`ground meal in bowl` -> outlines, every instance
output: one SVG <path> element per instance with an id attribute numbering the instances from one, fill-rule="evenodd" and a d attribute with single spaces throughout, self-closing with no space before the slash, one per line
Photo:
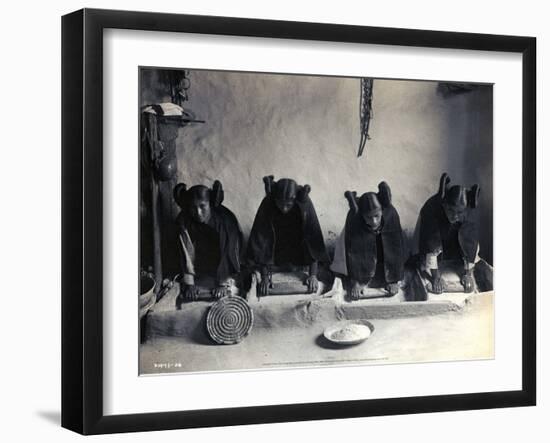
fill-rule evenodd
<path id="1" fill-rule="evenodd" d="M 365 325 L 357 324 L 350 324 L 338 330 L 331 335 L 331 340 L 342 341 L 351 341 L 360 340 L 365 338 L 369 336 L 371 332 L 369 327 Z"/>

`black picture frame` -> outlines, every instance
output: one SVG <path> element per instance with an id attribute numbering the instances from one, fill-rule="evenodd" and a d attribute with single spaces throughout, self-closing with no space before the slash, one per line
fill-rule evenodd
<path id="1" fill-rule="evenodd" d="M 528 37 L 417 30 L 221 17 L 85 9 L 63 16 L 62 22 L 62 426 L 83 434 L 94 434 L 325 419 L 525 406 L 536 405 L 536 38 Z M 509 52 L 522 54 L 522 168 L 523 174 L 522 291 L 522 390 L 476 393 L 298 404 L 268 405 L 263 406 L 106 416 L 103 411 L 103 341 L 102 337 L 103 283 L 103 150 L 102 146 L 103 128 L 103 30 L 108 28 L 324 41 Z"/>

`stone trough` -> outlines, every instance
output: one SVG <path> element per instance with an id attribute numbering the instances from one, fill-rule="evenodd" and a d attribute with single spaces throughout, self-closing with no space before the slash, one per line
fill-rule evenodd
<path id="1" fill-rule="evenodd" d="M 270 295 L 258 299 L 253 291 L 247 295 L 247 300 L 253 312 L 254 322 L 251 334 L 258 328 L 270 329 L 283 328 L 308 327 L 317 323 L 326 323 L 342 320 L 369 319 L 390 319 L 432 315 L 461 310 L 470 298 L 474 297 L 478 294 L 452 293 L 430 294 L 427 301 L 405 301 L 402 288 L 395 296 L 348 301 L 344 292 L 335 284 L 331 290 L 322 295 L 323 288 L 315 294 Z M 160 337 L 187 337 L 196 342 L 208 344 L 209 339 L 205 331 L 206 316 L 209 308 L 215 302 L 209 301 L 181 302 L 178 298 L 179 288 L 177 283 L 164 297 L 155 304 L 146 316 L 144 336 L 145 341 Z"/>

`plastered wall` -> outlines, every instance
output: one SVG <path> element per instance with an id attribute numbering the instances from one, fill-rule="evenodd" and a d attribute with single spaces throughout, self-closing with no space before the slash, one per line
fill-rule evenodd
<path id="1" fill-rule="evenodd" d="M 210 184 L 217 178 L 224 184 L 225 203 L 237 216 L 247 237 L 257 208 L 264 195 L 262 176 L 273 174 L 276 178 L 289 177 L 312 186 L 311 197 L 315 205 L 327 244 L 331 245 L 337 233 L 341 231 L 348 208 L 344 195 L 345 190 L 374 191 L 381 180 L 388 182 L 407 237 L 411 237 L 421 205 L 437 190 L 440 174 L 447 170 L 453 182 L 469 186 L 478 182 L 481 187 L 481 254 L 492 263 L 492 86 L 484 86 L 466 93 L 445 96 L 437 82 L 384 80 L 375 79 L 373 90 L 374 117 L 370 127 L 370 137 L 363 156 L 358 159 L 360 79 L 345 78 L 204 71 L 190 71 L 189 101 L 184 105 L 207 123 L 181 129 L 177 142 L 178 180 L 189 184 Z M 153 70 L 141 70 L 141 104 L 169 101 Z"/>

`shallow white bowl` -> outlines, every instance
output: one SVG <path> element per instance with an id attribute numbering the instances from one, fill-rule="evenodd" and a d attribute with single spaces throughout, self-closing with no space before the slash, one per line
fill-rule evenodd
<path id="1" fill-rule="evenodd" d="M 323 335 L 329 342 L 344 346 L 359 344 L 369 338 L 374 331 L 374 326 L 367 320 L 358 319 L 358 320 L 341 321 L 333 324 L 325 328 Z"/>

